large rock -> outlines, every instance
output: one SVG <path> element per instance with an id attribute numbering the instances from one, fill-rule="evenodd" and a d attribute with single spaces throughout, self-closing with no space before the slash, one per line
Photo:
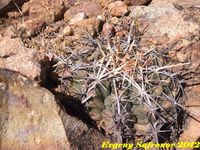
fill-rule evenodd
<path id="1" fill-rule="evenodd" d="M 39 62 L 43 60 L 39 58 L 39 54 L 36 50 L 25 48 L 21 40 L 17 38 L 15 39 L 5 38 L 4 40 L 0 42 L 0 68 L 3 68 L 12 70 L 17 71 L 26 76 L 32 79 L 41 79 L 41 80 L 45 79 L 46 73 L 48 69 L 48 64 L 43 66 L 42 66 L 43 65 Z"/>
<path id="2" fill-rule="evenodd" d="M 186 9 L 180 10 L 177 8 L 172 4 L 168 4 L 164 3 L 166 4 L 155 5 L 151 5 L 147 7 L 138 6 L 136 7 L 132 7 L 132 10 L 130 16 L 134 18 L 139 22 L 140 22 L 141 27 L 140 25 L 139 28 L 140 32 L 144 32 L 142 38 L 141 43 L 142 45 L 151 46 L 155 48 L 155 46 L 160 45 L 165 45 L 165 48 L 172 44 L 173 44 L 182 40 L 183 39 L 185 39 L 189 41 L 194 37 L 199 35 L 199 11 L 196 9 Z"/>
<path id="3" fill-rule="evenodd" d="M 26 150 L 30 149 L 41 150 L 69 150 L 70 148 L 63 124 L 61 119 L 59 115 L 60 110 L 53 96 L 50 92 L 43 88 L 39 87 L 36 83 L 17 73 L 12 71 L 0 69 L 0 149 L 5 150 Z"/>

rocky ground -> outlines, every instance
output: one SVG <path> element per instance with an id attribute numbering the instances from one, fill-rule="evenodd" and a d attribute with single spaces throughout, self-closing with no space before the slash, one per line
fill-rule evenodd
<path id="1" fill-rule="evenodd" d="M 200 0 L 111 0 L 29 0 L 0 0 L 0 135 L 0 150 L 26 150 L 31 149 L 44 150 L 99 149 L 103 141 L 108 140 L 115 142 L 124 142 L 151 141 L 158 142 L 199 141 L 200 137 L 200 112 L 199 108 L 200 100 L 200 78 L 199 73 L 200 59 Z"/>

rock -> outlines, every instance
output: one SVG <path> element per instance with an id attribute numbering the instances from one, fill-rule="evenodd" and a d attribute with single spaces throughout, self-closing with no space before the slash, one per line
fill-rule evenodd
<path id="1" fill-rule="evenodd" d="M 125 2 L 120 1 L 116 1 L 114 2 L 113 2 L 108 5 L 108 9 L 110 12 L 110 13 L 112 16 L 121 17 L 125 15 L 129 12 L 128 7 Z"/>
<path id="2" fill-rule="evenodd" d="M 108 37 L 106 38 L 111 37 L 115 35 L 115 29 L 113 25 L 108 23 L 105 23 L 103 26 L 103 28 L 102 33 L 101 33 L 103 37 Z"/>
<path id="3" fill-rule="evenodd" d="M 195 69 L 199 67 L 200 65 L 200 58 L 199 60 L 200 54 L 200 44 L 198 42 L 194 42 L 194 44 L 191 40 L 190 42 L 188 42 L 184 44 L 183 44 L 184 42 L 181 43 L 182 47 L 178 47 L 175 49 L 180 49 L 176 52 L 175 56 L 176 56 L 178 61 L 181 62 L 187 62 L 189 59 L 191 63 L 191 65 L 187 66 L 192 69 L 192 68 Z"/>
<path id="4" fill-rule="evenodd" d="M 112 16 L 111 21 L 114 25 L 118 25 L 120 21 L 120 18 L 114 17 L 113 18 Z"/>
<path id="5" fill-rule="evenodd" d="M 9 11 L 7 14 L 8 17 L 11 18 L 15 19 L 21 17 L 22 16 L 20 12 L 18 11 Z"/>
<path id="6" fill-rule="evenodd" d="M 151 5 L 147 7 L 142 7 L 138 6 L 136 7 L 132 7 L 130 17 L 132 17 L 141 23 L 139 28 L 140 32 L 143 32 L 145 28 L 145 31 L 141 41 L 141 45 L 145 45 L 152 48 L 159 45 L 165 45 L 165 48 L 183 39 L 191 40 L 189 39 L 192 39 L 190 38 L 199 34 L 198 32 L 199 26 L 198 22 L 193 19 L 194 20 L 188 20 L 185 18 L 194 18 L 195 14 L 198 14 L 193 10 L 191 10 L 190 13 L 184 12 L 186 11 L 181 11 L 174 7 L 174 5 L 170 4 L 164 4 L 162 5 Z M 162 49 L 164 49 L 163 46 Z"/>
<path id="7" fill-rule="evenodd" d="M 45 26 L 46 24 L 44 20 L 32 19 L 25 21 L 21 26 L 20 24 L 19 30 L 22 30 L 20 31 L 24 30 L 24 33 L 23 34 L 27 36 L 31 36 L 35 35 L 41 31 Z"/>
<path id="8" fill-rule="evenodd" d="M 87 18 L 89 19 L 85 19 L 81 21 L 77 22 L 72 27 L 75 35 L 81 36 L 82 35 L 86 35 L 86 31 L 92 36 L 93 36 L 99 32 L 100 32 L 100 31 L 102 27 L 102 20 L 101 20 L 97 18 Z"/>
<path id="9" fill-rule="evenodd" d="M 117 31 L 116 34 L 117 37 L 121 38 L 126 36 L 127 34 L 128 36 L 128 32 L 125 30 L 120 30 L 122 31 Z"/>
<path id="10" fill-rule="evenodd" d="M 4 15 L 6 11 L 10 10 L 11 9 L 16 8 L 16 4 L 18 6 L 20 6 L 24 3 L 28 1 L 26 0 L 16 0 L 14 4 L 12 0 L 1 0 L 0 3 L 0 15 Z"/>
<path id="11" fill-rule="evenodd" d="M 63 32 L 62 31 L 66 25 L 66 24 L 62 19 L 61 21 L 53 22 L 55 23 L 46 24 L 44 32 L 43 32 L 45 36 L 48 35 L 46 36 L 51 35 L 54 33 L 58 33 L 59 31 Z"/>
<path id="12" fill-rule="evenodd" d="M 44 34 L 49 35 L 47 34 L 57 33 L 58 32 L 58 28 L 50 26 L 46 26 L 45 31 L 44 29 Z"/>
<path id="13" fill-rule="evenodd" d="M 112 17 L 111 19 L 111 23 L 114 24 L 115 31 L 116 33 L 115 35 L 118 37 L 122 37 L 126 35 L 128 35 L 128 34 L 130 30 L 130 26 L 132 18 L 128 17 L 130 16 L 126 16 L 122 18 Z"/>
<path id="14" fill-rule="evenodd" d="M 72 19 L 70 19 L 69 24 L 73 25 L 74 24 L 77 22 L 81 21 L 87 18 L 86 14 L 84 12 L 80 12 L 82 13 L 79 13 L 72 17 Z"/>
<path id="15" fill-rule="evenodd" d="M 188 57 L 187 53 L 182 53 L 184 52 L 180 51 L 179 52 L 178 51 L 176 55 L 178 59 L 178 60 L 183 63 L 187 61 L 186 60 L 188 59 Z"/>
<path id="16" fill-rule="evenodd" d="M 65 21 L 69 21 L 73 16 L 79 13 L 83 12 L 87 15 L 85 16 L 92 17 L 97 17 L 100 13 L 101 15 L 102 9 L 99 3 L 97 2 L 87 2 L 89 3 L 85 3 L 77 5 L 71 7 L 66 11 L 64 15 L 64 19 Z"/>
<path id="17" fill-rule="evenodd" d="M 18 39 L 4 39 L 4 40 L 0 42 L 0 58 L 4 58 L 8 57 L 12 55 L 16 55 L 18 53 L 18 49 L 19 50 L 25 49 L 24 48 L 21 41 Z M 11 44 L 8 44 L 9 43 Z"/>
<path id="18" fill-rule="evenodd" d="M 200 58 L 199 60 L 200 56 L 200 44 L 198 43 L 193 43 L 195 44 L 191 44 L 189 47 L 188 46 L 186 50 L 191 52 L 190 55 L 191 53 L 191 57 L 190 57 L 192 64 L 190 67 L 193 68 L 199 68 L 200 66 Z M 190 56 L 189 54 L 188 56 Z"/>
<path id="19" fill-rule="evenodd" d="M 186 119 L 186 128 L 185 126 L 183 134 L 181 134 L 180 141 L 184 141 L 191 142 L 199 141 L 200 135 L 199 131 L 198 133 L 200 126 L 200 119 L 199 121 L 200 116 L 200 112 L 199 108 L 200 102 L 200 85 L 193 87 L 187 95 L 188 99 L 186 103 L 186 105 L 191 117 L 188 117 L 187 121 Z"/>
<path id="20" fill-rule="evenodd" d="M 0 67 L 21 72 L 23 74 L 33 79 L 35 79 L 39 76 L 41 71 L 40 64 L 37 63 L 34 59 L 34 55 L 35 51 L 31 50 L 26 50 L 28 51 L 21 52 L 15 55 L 11 56 L 7 58 L 1 58 L 0 61 Z"/>
<path id="21" fill-rule="evenodd" d="M 130 6 L 135 5 L 146 5 L 150 4 L 152 0 L 124 0 L 125 3 Z"/>
<path id="22" fill-rule="evenodd" d="M 17 26 L 9 26 L 7 27 L 3 26 L 5 27 L 0 27 L 0 34 L 1 38 L 0 41 L 4 40 L 6 38 L 10 38 L 17 33 L 15 33 L 17 30 Z"/>
<path id="23" fill-rule="evenodd" d="M 32 79 L 40 78 L 44 79 L 46 75 L 45 72 L 43 75 L 42 73 L 41 64 L 39 64 L 39 60 L 38 56 L 39 56 L 37 52 L 36 51 L 32 49 L 28 49 L 24 47 L 21 40 L 19 39 L 4 39 L 4 40 L 0 42 L 0 68 L 3 68 L 12 70 L 17 71 L 28 77 Z"/>
<path id="24" fill-rule="evenodd" d="M 0 9 L 2 9 L 3 8 L 9 4 L 11 0 L 2 0 L 4 1 L 0 1 Z"/>
<path id="25" fill-rule="evenodd" d="M 160 0 L 152 0 L 151 6 L 152 5 L 157 5 L 165 3 L 166 4 L 177 4 L 184 7 L 200 7 L 200 1 L 196 0 L 164 0 L 166 1 Z"/>
<path id="26" fill-rule="evenodd" d="M 98 2 L 101 6 L 102 8 L 106 7 L 109 3 L 109 1 L 107 0 L 94 0 L 92 1 Z"/>
<path id="27" fill-rule="evenodd" d="M 34 82 L 25 77 L 18 73 L 8 70 L 0 69 L 0 95 L 1 99 L 0 104 L 0 149 L 7 150 L 19 149 L 24 150 L 30 149 L 45 150 L 60 150 L 62 149 L 69 150 L 70 146 L 68 140 L 66 136 L 64 127 L 61 119 L 59 115 L 60 109 L 57 104 L 54 97 L 50 92 L 45 89 L 40 87 Z"/>
<path id="28" fill-rule="evenodd" d="M 66 36 L 69 36 L 73 34 L 73 31 L 71 27 L 70 26 L 66 26 L 63 30 L 63 34 Z"/>
<path id="29" fill-rule="evenodd" d="M 65 11 L 65 7 L 63 1 L 61 0 L 56 1 L 42 0 L 43 1 L 37 0 L 30 0 L 29 2 L 25 3 L 22 7 L 22 12 L 26 17 L 28 14 L 29 19 L 35 19 L 42 20 L 48 22 L 53 22 L 58 20 L 61 19 Z"/>

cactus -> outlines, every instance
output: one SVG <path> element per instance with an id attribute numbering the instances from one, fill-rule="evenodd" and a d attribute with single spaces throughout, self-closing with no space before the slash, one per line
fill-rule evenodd
<path id="1" fill-rule="evenodd" d="M 182 127 L 178 120 L 180 119 L 184 119 L 184 99 L 183 95 L 184 91 L 183 85 L 184 81 L 181 77 L 181 73 L 175 72 L 174 68 L 188 64 L 186 63 L 181 64 L 171 61 L 170 57 L 167 53 L 155 50 L 143 51 L 139 49 L 139 37 L 135 37 L 132 29 L 136 27 L 132 23 L 129 35 L 117 41 L 115 38 L 105 39 L 101 37 L 94 39 L 90 36 L 86 37 L 79 41 L 87 45 L 84 50 L 71 49 L 76 52 L 68 52 L 63 60 L 63 70 L 69 70 L 71 74 L 71 77 L 61 79 L 62 87 L 68 95 L 75 96 L 81 100 L 83 104 L 88 107 L 89 113 L 94 120 L 98 123 L 99 127 L 103 128 L 109 134 L 117 135 L 121 140 L 136 141 L 139 139 L 145 141 L 151 140 L 157 142 L 163 139 L 163 133 L 170 133 L 170 135 L 166 141 L 174 140 L 175 141 L 179 135 Z M 138 124 L 144 126 L 148 125 L 149 128 L 147 133 L 136 131 L 134 126 Z"/>

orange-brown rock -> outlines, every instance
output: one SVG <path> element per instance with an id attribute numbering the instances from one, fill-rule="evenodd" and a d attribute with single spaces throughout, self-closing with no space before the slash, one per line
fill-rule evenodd
<path id="1" fill-rule="evenodd" d="M 0 68 L 3 68 L 12 70 L 17 71 L 26 76 L 32 79 L 40 78 L 41 76 L 41 79 L 44 79 L 46 75 L 44 74 L 42 74 L 42 72 L 44 73 L 41 68 L 41 64 L 39 62 L 40 58 L 39 57 L 39 53 L 36 51 L 32 49 L 28 49 L 24 47 L 22 41 L 19 39 L 18 38 L 14 39 L 11 39 L 7 38 L 9 39 L 4 39 L 4 40 L 0 42 Z"/>
<path id="2" fill-rule="evenodd" d="M 15 36 L 15 28 L 17 31 L 16 27 L 17 29 L 17 26 L 9 26 L 7 27 L 0 27 L 0 41 L 1 41 L 7 38 L 11 38 L 14 34 Z"/>
<path id="3" fill-rule="evenodd" d="M 69 22 L 70 25 L 76 24 L 75 23 L 83 20 L 87 18 L 86 14 L 83 12 L 79 13 L 78 13 L 71 18 Z"/>
<path id="4" fill-rule="evenodd" d="M 189 66 L 189 67 L 194 69 L 199 67 L 200 65 L 200 44 L 197 42 L 192 43 L 187 41 L 184 45 L 184 42 L 181 43 L 182 47 L 178 48 L 180 47 L 175 48 L 180 50 L 178 51 L 177 51 L 176 55 L 177 59 L 181 62 L 187 62 L 189 59 L 191 63 Z"/>
<path id="5" fill-rule="evenodd" d="M 107 6 L 110 2 L 111 1 L 105 0 L 91 0 L 93 1 L 101 3 L 100 4 L 103 8 Z"/>
<path id="6" fill-rule="evenodd" d="M 112 16 L 121 17 L 125 15 L 129 12 L 128 7 L 125 2 L 121 1 L 115 1 L 113 2 L 108 5 L 108 9 L 110 12 L 110 13 Z"/>
<path id="7" fill-rule="evenodd" d="M 101 30 L 102 26 L 102 20 L 101 20 L 97 18 L 87 18 L 89 19 L 85 19 L 81 21 L 76 22 L 72 27 L 74 32 L 74 34 L 81 36 L 79 35 L 85 35 L 87 31 L 91 36 L 93 36 Z"/>
<path id="8" fill-rule="evenodd" d="M 69 25 L 67 26 L 63 29 L 63 35 L 68 36 L 69 36 L 73 34 L 73 30 L 72 29 Z"/>
<path id="9" fill-rule="evenodd" d="M 73 16 L 79 13 L 83 12 L 87 15 L 85 16 L 91 17 L 95 17 L 99 15 L 100 13 L 101 15 L 102 9 L 99 3 L 97 2 L 87 2 L 89 3 L 85 3 L 77 5 L 71 7 L 66 11 L 64 15 L 64 19 L 65 21 L 69 21 L 72 17 L 73 19 Z"/>
<path id="10" fill-rule="evenodd" d="M 30 36 L 34 35 L 38 33 L 45 27 L 46 23 L 44 20 L 32 19 L 30 19 L 28 20 L 22 23 L 24 24 L 20 25 L 19 30 L 24 30 L 24 32 L 25 30 L 24 35 L 29 36 Z"/>
<path id="11" fill-rule="evenodd" d="M 7 14 L 8 17 L 11 18 L 15 19 L 21 17 L 22 16 L 20 12 L 18 11 L 9 11 Z"/>
<path id="12" fill-rule="evenodd" d="M 25 3 L 22 7 L 22 12 L 25 16 L 28 15 L 29 19 L 35 19 L 42 20 L 48 22 L 53 22 L 58 20 L 62 18 L 62 14 L 63 15 L 65 11 L 65 7 L 63 1 L 61 0 L 41 0 L 43 1 L 37 0 L 30 0 L 29 2 Z"/>
<path id="13" fill-rule="evenodd" d="M 106 38 L 111 37 L 115 35 L 115 29 L 113 25 L 108 23 L 105 23 L 103 26 L 102 33 L 101 33 L 103 37 L 108 37 Z"/>

